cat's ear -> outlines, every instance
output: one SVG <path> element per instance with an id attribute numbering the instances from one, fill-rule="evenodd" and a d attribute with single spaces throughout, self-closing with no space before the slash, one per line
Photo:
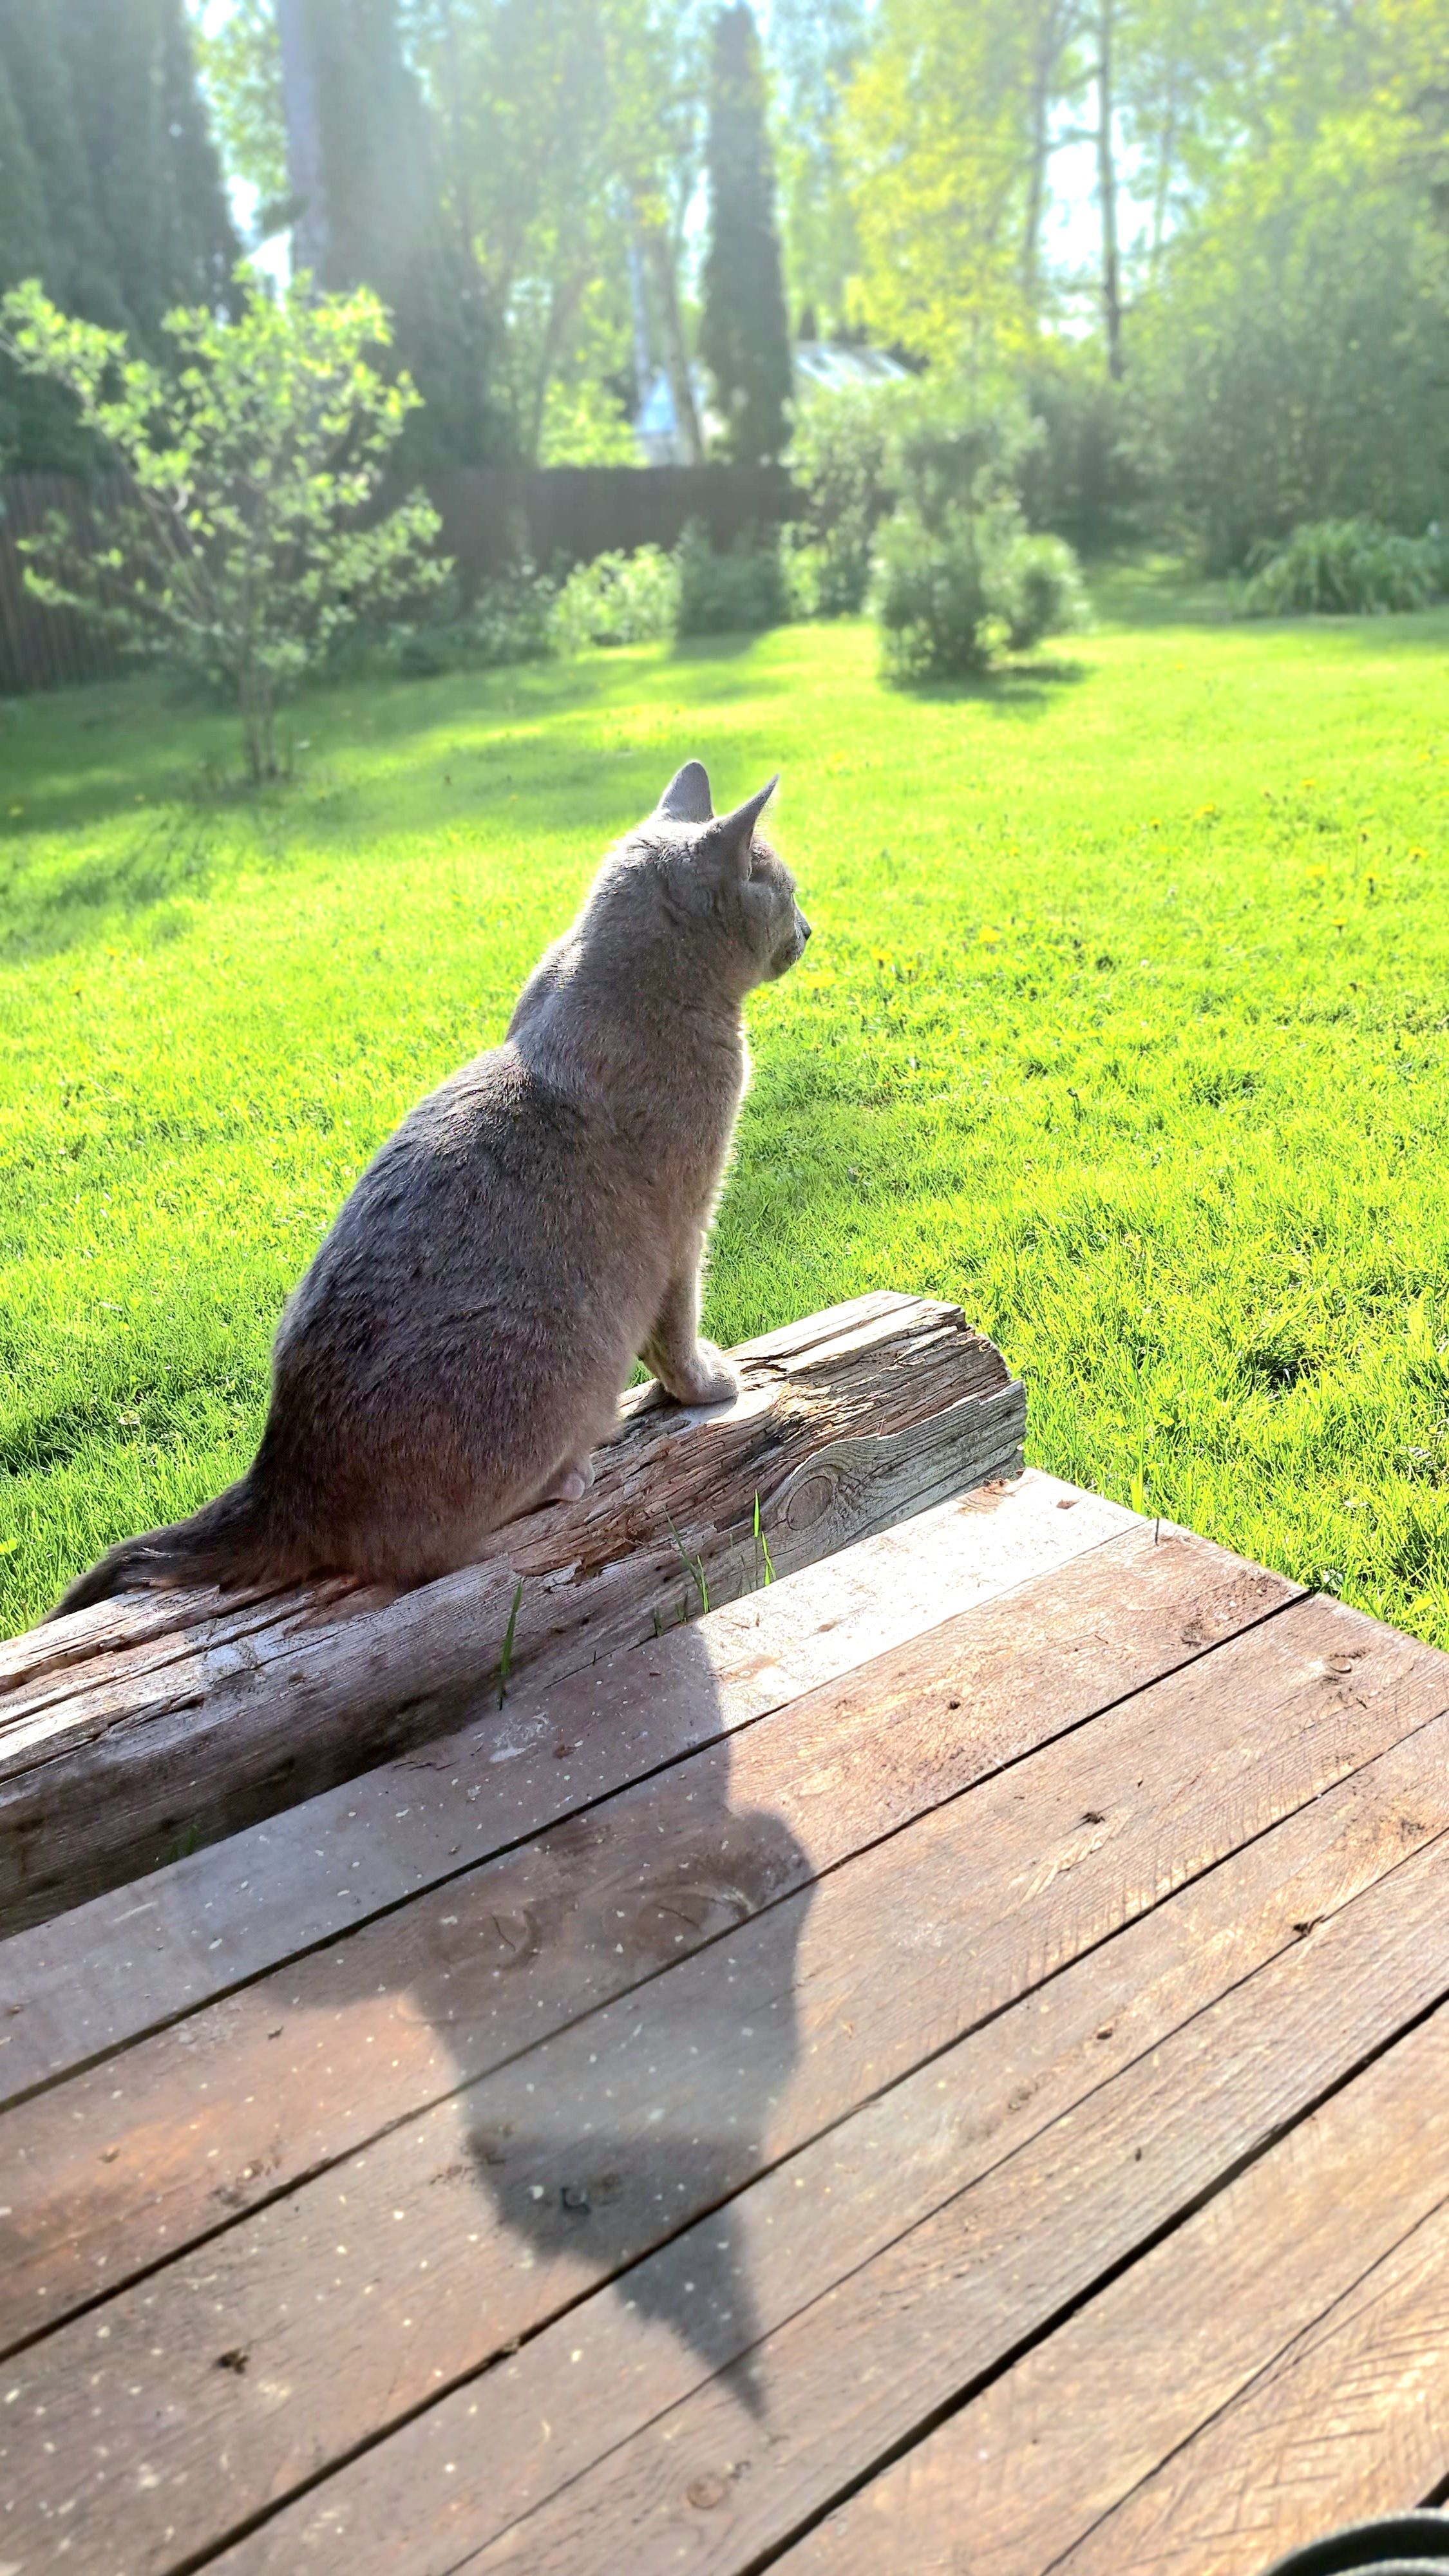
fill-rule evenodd
<path id="1" fill-rule="evenodd" d="M 697 760 L 690 760 L 680 768 L 660 797 L 657 811 L 667 819 L 690 824 L 703 824 L 713 820 L 710 783 L 704 765 Z"/>
<path id="2" fill-rule="evenodd" d="M 705 845 L 711 857 L 723 870 L 735 873 L 742 879 L 749 879 L 752 842 L 755 825 L 778 785 L 777 772 L 763 788 L 733 812 L 717 821 L 708 835 Z"/>

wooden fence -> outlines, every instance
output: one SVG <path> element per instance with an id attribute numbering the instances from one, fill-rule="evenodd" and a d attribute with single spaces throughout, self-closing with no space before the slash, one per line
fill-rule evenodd
<path id="1" fill-rule="evenodd" d="M 75 613 L 44 608 L 27 590 L 19 540 L 39 532 L 51 510 L 61 510 L 98 543 L 105 512 L 104 488 L 94 494 L 78 480 L 56 474 L 30 474 L 0 478 L 0 697 L 114 676 L 120 666 L 112 647 Z"/>
<path id="2" fill-rule="evenodd" d="M 705 525 L 715 546 L 724 548 L 751 527 L 788 519 L 795 505 L 794 488 L 782 467 L 710 464 L 699 467 L 509 469 L 461 469 L 432 478 L 428 488 L 443 521 L 441 547 L 456 563 L 463 595 L 471 602 L 481 583 L 525 559 L 542 569 L 590 560 L 603 552 L 649 544 L 672 547 L 692 518 Z M 121 665 L 113 649 L 75 614 L 43 608 L 25 587 L 21 539 L 38 531 L 51 509 L 63 510 L 97 543 L 108 511 L 106 493 L 61 475 L 31 474 L 0 478 L 0 697 L 114 676 Z"/>

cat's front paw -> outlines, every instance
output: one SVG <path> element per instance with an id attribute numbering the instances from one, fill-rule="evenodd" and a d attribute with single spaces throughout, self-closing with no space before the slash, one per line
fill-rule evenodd
<path id="1" fill-rule="evenodd" d="M 689 1405 L 716 1405 L 732 1401 L 739 1392 L 739 1378 L 731 1364 L 713 1343 L 701 1342 L 688 1361 L 671 1367 L 664 1379 L 667 1390 L 677 1401 Z"/>

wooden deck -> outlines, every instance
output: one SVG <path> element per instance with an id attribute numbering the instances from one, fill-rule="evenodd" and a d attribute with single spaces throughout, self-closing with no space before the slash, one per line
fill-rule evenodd
<path id="1" fill-rule="evenodd" d="M 440 2576 L 462 2567 L 550 2576 L 734 2576 L 776 2565 L 796 2576 L 1257 2576 L 1277 2552 L 1338 2522 L 1424 2500 L 1449 2471 L 1449 1658 L 1203 1542 L 1031 1473 L 924 1515 L 593 1669 L 477 1712 L 463 1729 L 0 1945 L 0 2574 Z"/>

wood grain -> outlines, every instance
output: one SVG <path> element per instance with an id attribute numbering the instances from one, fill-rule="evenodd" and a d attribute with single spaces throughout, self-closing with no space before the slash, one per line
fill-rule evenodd
<path id="1" fill-rule="evenodd" d="M 959 1490 L 1020 1469 L 1025 1400 L 993 1346 L 940 1302 L 880 1295 L 740 1348 L 741 1392 L 733 1404 L 703 1412 L 634 1401 L 585 1499 L 532 1514 L 495 1535 L 487 1561 L 386 1603 L 364 1593 L 339 1603 L 335 1587 L 290 1592 L 263 1618 L 255 1601 L 226 1613 L 216 1593 L 176 1596 L 185 1652 L 165 1657 L 150 1604 L 139 1616 L 136 1669 L 110 1604 L 74 1622 L 104 1649 L 96 1672 L 58 1621 L 11 1664 L 0 1688 L 0 1930 L 21 1928 L 307 1797 L 448 1726 L 447 1694 L 496 1678 L 510 1620 L 512 1670 L 540 1686 L 764 1581 L 764 1554 L 752 1536 L 756 1506 L 777 1570 L 783 1573 Z M 880 1485 L 857 1463 L 847 1478 L 800 1485 L 801 1468 L 863 1434 L 880 1441 Z"/>
<path id="2" fill-rule="evenodd" d="M 37 2530 L 62 2500 L 77 2541 L 110 2527 L 116 2461 L 145 2457 L 149 2485 L 125 2503 L 134 2566 L 160 2568 L 226 2534 L 586 2292 L 1235 1849 L 1357 1768 L 1443 1705 L 1444 1660 L 1328 1601 L 1304 1602 L 974 1789 L 612 2004 L 36 2344 L 11 2366 L 16 2531 Z M 1207 2187 L 1225 2150 L 1194 2041 L 1184 2059 L 1161 2052 L 1130 2098 L 1153 2136 L 1188 2130 L 1169 2173 L 1154 2159 L 1150 2179 L 1162 2195 Z M 1254 2065 L 1246 2124 L 1306 2098 L 1294 2088 L 1357 2043 L 1317 1997 Z M 1368 1928 L 1383 1958 L 1374 2011 L 1408 2013 L 1435 1971 L 1424 1932 L 1443 1887 L 1408 1903 L 1401 1870 L 1397 1912 Z M 1058 2145 L 1033 2174 L 993 2296 L 1007 2321 L 1040 2206 L 1075 2206 Z M 920 2355 L 948 2351 L 961 2262 L 953 2253 L 944 2291 L 930 2263 L 899 2290 Z M 848 2334 L 827 2373 L 845 2425 L 875 2404 L 868 2347 Z M 1103 2223 L 1109 2245 L 1134 2218 L 1144 2177 L 1120 2124 L 1099 2151 L 1122 2176 Z M 376 2055 L 339 2026 L 328 2063 L 351 2078 Z M 1086 2260 L 1081 2230 L 1063 2215 L 1046 2266 Z M 707 2357 L 710 2301 L 703 2296 L 673 2326 Z M 945 2302 L 946 2346 L 921 2336 L 927 2283 Z M 57 2452 L 44 2456 L 29 2438 L 42 2406 Z M 630 2559 L 615 2523 L 603 2565 Z M 719 2395 L 738 2414 L 738 2389 L 727 2372 Z M 784 2460 L 756 2482 L 763 2500 Z M 918 2386 L 903 2362 L 902 2400 Z"/>
<path id="3" fill-rule="evenodd" d="M 874 2576 L 892 2552 L 918 2576 L 957 2576 L 962 2529 L 971 2531 L 971 2576 L 1032 2576 L 1051 2565 L 1085 2576 L 1234 2565 L 1255 2576 L 1280 2552 L 1340 2520 L 1415 2503 L 1449 2463 L 1449 2373 L 1442 2367 L 1449 2289 L 1420 2307 L 1415 2353 L 1437 2353 L 1432 2379 L 1342 2368 L 1345 2341 L 1370 2350 L 1376 2330 L 1364 2322 L 1378 2301 L 1357 2288 L 1414 2230 L 1443 2247 L 1444 2216 L 1420 2229 L 1444 2199 L 1449 2140 L 1449 2039 L 1442 2010 L 1306 2119 L 1194 2217 L 869 2486 L 783 2561 L 793 2576 Z M 1230 2534 L 1235 2548 L 1221 2561 L 1215 2545 Z"/>
<path id="4" fill-rule="evenodd" d="M 956 1499 L 638 1648 L 619 1651 L 545 1691 L 518 1684 L 500 1714 L 495 1690 L 460 1705 L 457 1731 L 317 1797 L 0 1945 L 0 2103 L 14 2099 L 424 1890 L 968 1607 L 991 1600 L 1104 1543 L 1147 1527 L 1124 1508 L 1034 1471 Z M 1185 1625 L 1204 1649 L 1252 1615 L 1231 1560 L 1197 1542 Z M 1263 1609 L 1297 1596 L 1297 1587 L 1264 1575 Z M 1168 1550 L 1156 1580 L 1188 1561 Z"/>
<path id="5" fill-rule="evenodd" d="M 531 2576 L 651 2576 L 682 2564 L 720 2576 L 761 2563 L 848 2487 L 1228 2175 L 1445 1991 L 1449 1969 L 1436 1934 L 1449 1893 L 1449 1849 L 1442 1840 L 1414 1858 L 842 2283 L 475 2556 L 476 2570 L 527 2566 Z M 1390 2228 L 1435 2194 L 1449 2133 L 1449 2015 L 1442 2012 L 1404 2042 L 1399 2077 L 1425 2087 L 1423 2152 L 1397 2167 L 1402 2194 Z M 1105 2546 L 1097 2571 L 1141 2570 L 1138 2557 Z M 1391 2078 L 1377 2105 L 1386 2114 L 1399 2089 Z M 1362 1996 L 1353 2016 L 1342 2009 L 1349 1992 Z M 907 2545 L 894 2563 L 915 2566 Z"/>
<path id="6" fill-rule="evenodd" d="M 7 2213 L 0 2221 L 0 2350 L 86 2300 L 201 2237 L 694 1949 L 1199 1652 L 1200 1641 L 1271 1612 L 1287 1587 L 1206 1543 L 1140 1530 L 866 1664 L 450 1883 L 0 2116 Z M 553 1708 L 548 1765 L 567 1787 L 574 1766 L 572 1710 Z M 678 1640 L 673 1677 L 689 1651 L 706 1679 L 698 1631 Z M 607 1691 L 588 1715 L 612 1719 Z"/>
<path id="7" fill-rule="evenodd" d="M 1110 2576 L 1129 2566 L 1136 2576 L 1255 2576 L 1279 2555 L 1348 2523 L 1412 2509 L 1442 2485 L 1449 2461 L 1449 2212 L 1442 2205 L 1273 2362 L 1243 2395 L 1143 2484 L 1062 2562 L 1063 2576 Z M 1358 2142 L 1373 2154 L 1398 2157 L 1393 2131 L 1405 2123 L 1402 2095 L 1379 2104 L 1374 2129 Z M 1411 2082 L 1416 2074 L 1405 2045 L 1398 2071 Z M 1417 2104 L 1408 2112 L 1411 2129 L 1423 2116 Z M 1444 2072 L 1430 2072 L 1443 2099 Z"/>
<path id="8" fill-rule="evenodd" d="M 748 2189 L 731 2213 L 735 2277 L 749 2282 L 749 2300 L 720 2279 L 720 2221 L 711 2215 L 642 2263 L 616 2293 L 597 2292 L 483 2377 L 470 2381 L 281 2513 L 222 2559 L 227 2576 L 291 2576 L 298 2566 L 346 2563 L 351 2576 L 429 2576 L 455 2566 L 726 2366 L 898 2237 L 1275 1955 L 1296 1945 L 1304 1923 L 1326 1919 L 1449 1824 L 1449 1718 L 1443 1718 L 1297 1813 Z M 896 2558 L 873 2528 L 860 2568 L 918 2564 L 915 2546 L 934 2531 L 921 2515 L 920 2528 L 904 2518 Z M 1030 2474 L 1019 2447 L 1005 2459 L 994 2449 L 989 2492 L 999 2511 Z M 706 2284 L 711 2297 L 708 2357 L 672 2328 Z M 948 2508 L 943 2525 L 954 2548 L 961 2524 Z M 1001 2576 L 1025 2576 L 1025 2560 L 1004 2566 Z M 582 2370 L 587 2401 L 571 2393 Z"/>

